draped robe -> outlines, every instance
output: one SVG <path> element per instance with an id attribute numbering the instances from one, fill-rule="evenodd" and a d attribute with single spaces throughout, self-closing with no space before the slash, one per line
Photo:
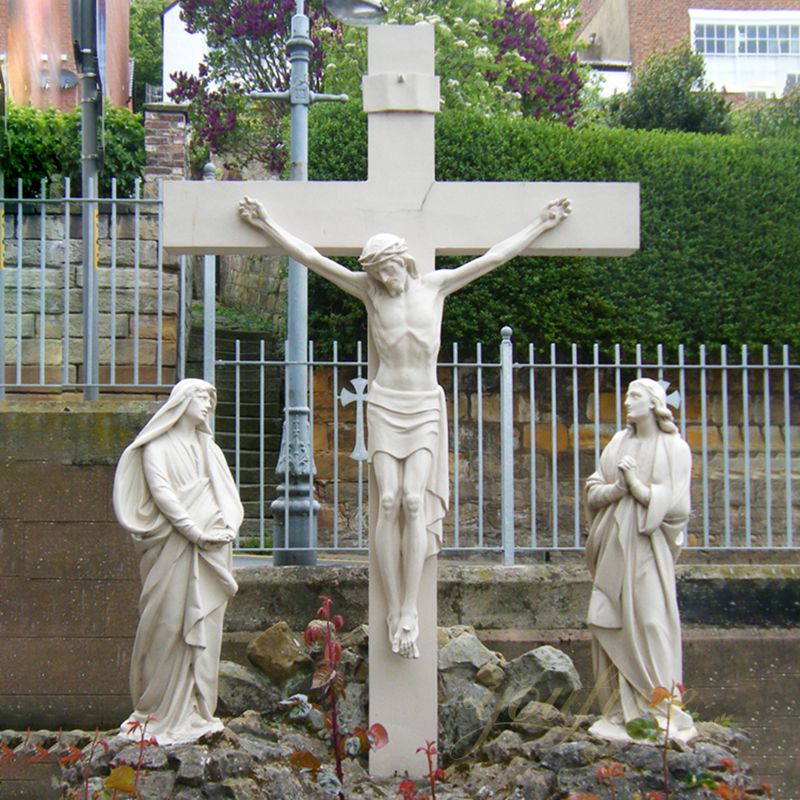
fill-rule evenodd
<path id="1" fill-rule="evenodd" d="M 188 404 L 193 388 L 214 389 L 201 381 L 189 380 L 178 383 L 166 405 L 155 415 L 121 457 L 115 478 L 114 505 L 119 522 L 130 532 L 140 556 L 141 592 L 139 602 L 139 621 L 131 661 L 130 686 L 134 712 L 121 727 L 121 732 L 138 739 L 138 731 L 129 731 L 130 722 L 147 723 L 147 735 L 154 735 L 161 744 L 192 740 L 223 726 L 214 716 L 224 611 L 228 600 L 238 589 L 232 574 L 232 545 L 228 543 L 202 550 L 196 542 L 200 534 L 228 528 L 236 532 L 244 514 L 225 459 L 206 426 L 197 429 L 196 441 L 187 440 L 173 428 Z"/>
<path id="2" fill-rule="evenodd" d="M 603 451 L 599 470 L 586 479 L 590 529 L 586 550 L 587 564 L 594 580 L 587 619 L 592 636 L 592 652 L 597 694 L 605 718 L 623 729 L 626 722 L 653 713 L 663 725 L 669 710 L 671 730 L 678 736 L 693 729 L 690 716 L 675 706 L 654 709 L 649 705 L 654 687 L 663 686 L 668 690 L 682 681 L 682 648 L 674 569 L 690 508 L 691 451 L 680 435 L 661 432 L 650 438 L 640 439 L 628 428 L 617 433 Z M 627 454 L 637 460 L 636 474 L 651 493 L 647 507 L 616 485 L 619 475 L 618 464 Z"/>

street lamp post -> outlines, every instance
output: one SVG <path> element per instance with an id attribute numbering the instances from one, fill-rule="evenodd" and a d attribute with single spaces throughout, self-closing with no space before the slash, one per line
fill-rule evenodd
<path id="1" fill-rule="evenodd" d="M 286 402 L 282 440 L 277 470 L 283 481 L 278 488 L 278 498 L 270 505 L 273 516 L 273 563 L 278 566 L 315 565 L 318 503 L 313 496 L 314 465 L 311 438 L 310 410 L 308 404 L 308 298 L 307 267 L 290 258 L 288 262 L 288 284 Z M 329 95 L 312 92 L 309 85 L 309 60 L 313 44 L 309 35 L 309 17 L 305 14 L 304 0 L 297 0 L 296 12 L 291 21 L 291 35 L 287 43 L 290 66 L 290 86 L 288 92 L 254 93 L 253 98 L 288 100 L 291 106 L 290 181 L 308 180 L 308 111 L 310 103 L 320 101 L 347 101 L 347 95 Z M 343 22 L 353 25 L 366 25 L 382 20 L 386 12 L 379 0 L 326 0 L 326 8 Z"/>

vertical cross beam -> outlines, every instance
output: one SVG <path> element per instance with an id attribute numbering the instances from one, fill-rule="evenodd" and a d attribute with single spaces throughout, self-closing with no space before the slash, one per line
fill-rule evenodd
<path id="1" fill-rule="evenodd" d="M 369 75 L 364 78 L 364 109 L 369 115 L 369 183 L 383 187 L 395 207 L 414 209 L 435 181 L 434 166 L 435 152 L 434 115 L 439 109 L 438 79 L 434 75 L 434 32 L 432 27 L 377 27 L 369 30 Z M 382 723 L 390 736 L 387 747 L 370 753 L 370 774 L 380 778 L 398 773 L 420 778 L 426 771 L 426 759 L 415 751 L 426 742 L 438 740 L 437 641 L 437 557 L 431 555 L 425 563 L 418 597 L 420 658 L 404 659 L 391 651 L 386 622 L 388 611 L 375 549 L 375 527 L 378 516 L 377 486 L 372 465 L 369 472 L 369 666 L 369 721 Z M 419 219 L 418 224 L 398 221 L 397 232 L 403 232 L 421 273 L 434 270 L 435 242 Z M 371 380 L 377 371 L 377 355 L 370 336 L 368 374 Z"/>

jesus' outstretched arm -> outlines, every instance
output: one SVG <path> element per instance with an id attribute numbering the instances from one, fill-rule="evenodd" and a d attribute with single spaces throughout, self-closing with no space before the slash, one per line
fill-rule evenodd
<path id="1" fill-rule="evenodd" d="M 267 213 L 263 205 L 259 201 L 246 197 L 239 203 L 239 213 L 242 219 L 261 231 L 288 255 L 350 294 L 362 299 L 366 277 L 364 273 L 352 271 L 319 253 L 314 247 L 295 236 L 277 224 Z"/>
<path id="2" fill-rule="evenodd" d="M 439 270 L 430 277 L 434 280 L 441 281 L 442 290 L 447 295 L 455 292 L 523 252 L 537 238 L 566 219 L 571 212 L 570 202 L 566 197 L 548 204 L 540 213 L 533 222 L 520 231 L 492 247 L 483 255 L 451 270 Z"/>

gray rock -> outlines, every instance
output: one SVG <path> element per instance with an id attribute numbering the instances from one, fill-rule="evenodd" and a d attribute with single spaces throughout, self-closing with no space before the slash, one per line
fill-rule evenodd
<path id="1" fill-rule="evenodd" d="M 203 800 L 203 792 L 201 789 L 185 787 L 177 791 L 172 800 Z"/>
<path id="2" fill-rule="evenodd" d="M 168 764 L 168 758 L 165 749 L 155 746 L 146 746 L 141 754 L 142 760 L 141 764 L 142 768 L 149 770 L 158 770 L 165 769 Z M 117 763 L 124 763 L 134 767 L 139 763 L 140 751 L 139 745 L 131 743 L 118 752 L 114 758 Z"/>
<path id="3" fill-rule="evenodd" d="M 228 721 L 227 728 L 239 736 L 243 734 L 273 742 L 277 741 L 278 735 L 276 729 L 268 724 L 261 713 L 253 710 L 248 710 L 241 715 Z"/>
<path id="4" fill-rule="evenodd" d="M 440 737 L 439 745 L 442 752 L 453 758 L 461 757 L 477 742 L 482 735 L 486 735 L 494 720 L 494 712 L 496 700 L 495 692 L 464 677 L 462 670 L 453 670 L 440 675 L 440 687 L 439 720 Z"/>
<path id="5" fill-rule="evenodd" d="M 349 682 L 346 687 L 346 697 L 337 703 L 340 730 L 350 734 L 356 727 L 368 727 L 368 687 L 365 683 Z"/>
<path id="6" fill-rule="evenodd" d="M 482 755 L 489 761 L 495 763 L 508 763 L 516 756 L 531 757 L 531 747 L 522 738 L 519 734 L 511 730 L 504 730 L 497 736 L 483 743 L 481 750 Z"/>
<path id="7" fill-rule="evenodd" d="M 469 665 L 478 670 L 487 664 L 499 665 L 500 661 L 497 655 L 483 645 L 473 631 L 465 631 L 449 641 L 438 650 L 438 667 L 440 671 Z"/>
<path id="8" fill-rule="evenodd" d="M 170 771 L 157 771 L 155 772 L 144 772 L 140 774 L 138 787 L 139 787 L 140 796 L 149 800 L 169 800 L 172 794 L 176 781 L 176 777 L 174 773 Z"/>
<path id="9" fill-rule="evenodd" d="M 177 783 L 192 786 L 202 786 L 206 777 L 206 769 L 209 762 L 209 752 L 206 747 L 194 745 L 181 745 L 169 750 L 170 762 L 177 765 Z"/>
<path id="10" fill-rule="evenodd" d="M 551 729 L 557 727 L 562 727 L 566 724 L 564 715 L 552 705 L 535 701 L 531 701 L 525 705 L 517 715 L 512 718 L 511 723 L 513 729 L 521 731 L 530 736 L 541 736 Z"/>
<path id="11" fill-rule="evenodd" d="M 260 800 L 308 800 L 308 798 L 314 797 L 316 793 L 303 783 L 290 767 L 284 764 L 268 764 L 259 767 L 258 774 L 260 780 Z"/>
<path id="12" fill-rule="evenodd" d="M 554 746 L 542 761 L 542 765 L 556 772 L 566 769 L 585 766 L 593 763 L 598 757 L 598 749 L 593 743 L 586 741 L 569 742 L 569 741 Z"/>
<path id="13" fill-rule="evenodd" d="M 505 678 L 505 672 L 502 667 L 496 664 L 486 662 L 478 671 L 476 675 L 476 681 L 487 688 L 496 689 L 500 686 Z"/>
<path id="14" fill-rule="evenodd" d="M 228 779 L 241 777 L 251 773 L 253 757 L 244 750 L 224 750 L 211 753 L 207 767 L 207 775 L 211 780 L 220 782 Z"/>
<path id="15" fill-rule="evenodd" d="M 579 676 L 570 658 L 564 653 L 549 645 L 544 645 L 528 652 L 509 662 L 506 668 L 506 679 L 503 689 L 502 709 L 514 717 L 517 711 L 531 701 L 547 702 L 558 707 L 563 706 L 574 692 L 582 688 Z"/>
<path id="16" fill-rule="evenodd" d="M 279 760 L 284 757 L 280 746 L 270 742 L 266 742 L 259 738 L 255 738 L 247 734 L 240 734 L 239 739 L 241 748 L 259 762 Z"/>
<path id="17" fill-rule="evenodd" d="M 222 660 L 220 667 L 218 689 L 218 702 L 217 713 L 223 716 L 237 716 L 248 710 L 275 712 L 281 699 L 280 691 L 259 671 L 253 668 Z"/>
<path id="18" fill-rule="evenodd" d="M 518 776 L 516 780 L 516 790 L 513 796 L 521 800 L 549 800 L 556 783 L 556 777 L 554 773 L 548 770 L 532 767 Z"/>

